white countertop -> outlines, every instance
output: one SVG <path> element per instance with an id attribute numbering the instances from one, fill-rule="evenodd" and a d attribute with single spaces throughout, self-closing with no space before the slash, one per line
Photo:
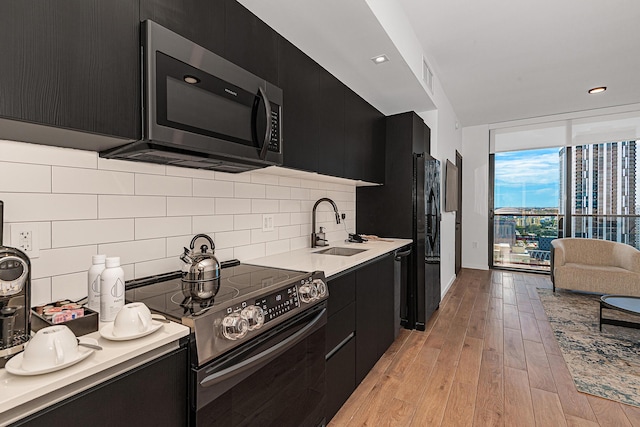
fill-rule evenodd
<path id="1" fill-rule="evenodd" d="M 32 376 L 17 376 L 11 374 L 4 369 L 0 369 L 0 425 L 4 426 L 85 390 L 172 351 L 178 348 L 178 339 L 189 335 L 189 328 L 177 323 L 165 323 L 158 331 L 144 337 L 127 341 L 111 341 L 101 337 L 98 331 L 84 336 L 96 339 L 103 349 L 94 351 L 90 356 L 76 364 L 56 372 Z"/>
<path id="2" fill-rule="evenodd" d="M 364 243 L 349 243 L 345 242 L 324 247 L 306 248 L 275 255 L 249 260 L 245 263 L 264 266 L 310 272 L 315 271 L 324 271 L 326 277 L 328 278 L 341 272 L 412 243 L 411 239 L 399 239 L 386 238 L 376 241 L 371 240 Z M 331 247 L 341 247 L 359 249 L 365 249 L 365 251 L 351 256 L 316 254 L 315 252 Z"/>

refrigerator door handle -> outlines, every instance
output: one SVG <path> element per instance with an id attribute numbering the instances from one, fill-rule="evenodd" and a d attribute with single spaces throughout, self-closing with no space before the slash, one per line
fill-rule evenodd
<path id="1" fill-rule="evenodd" d="M 407 256 L 411 254 L 412 250 L 410 247 L 408 250 L 400 252 L 398 251 L 395 252 L 395 258 L 393 258 L 397 261 L 400 261 L 401 259 L 402 258 Z"/>

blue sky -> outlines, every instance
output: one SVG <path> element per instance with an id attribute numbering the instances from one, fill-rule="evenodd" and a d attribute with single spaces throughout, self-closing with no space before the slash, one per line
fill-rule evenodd
<path id="1" fill-rule="evenodd" d="M 541 149 L 502 153 L 495 153 L 495 207 L 557 207 L 559 194 L 559 148 Z"/>

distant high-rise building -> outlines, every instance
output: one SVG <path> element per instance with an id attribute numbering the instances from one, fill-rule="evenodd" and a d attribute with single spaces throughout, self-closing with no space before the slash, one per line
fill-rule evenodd
<path id="1" fill-rule="evenodd" d="M 637 203 L 637 177 L 636 140 L 577 146 L 573 147 L 573 193 L 571 199 L 572 204 L 571 209 L 574 216 L 573 235 L 577 237 L 597 238 L 626 243 L 640 248 L 640 220 L 634 216 L 639 213 Z M 561 161 L 560 179 L 561 189 L 561 201 L 564 196 L 563 166 Z M 563 159 L 565 150 L 561 148 L 559 156 Z"/>

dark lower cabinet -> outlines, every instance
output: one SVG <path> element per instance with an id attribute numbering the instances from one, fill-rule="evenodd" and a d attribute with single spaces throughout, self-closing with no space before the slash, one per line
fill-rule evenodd
<path id="1" fill-rule="evenodd" d="M 188 371 L 187 349 L 183 347 L 173 352 L 59 403 L 14 424 L 14 426 L 60 426 L 72 423 L 88 424 L 94 427 L 109 427 L 123 425 L 141 427 L 171 426 L 176 427 L 188 425 L 188 400 L 187 393 Z"/>
<path id="2" fill-rule="evenodd" d="M 358 269 L 356 276 L 356 384 L 360 383 L 394 340 L 394 297 L 393 274 L 393 254 L 388 254 L 378 261 Z"/>
<path id="3" fill-rule="evenodd" d="M 327 360 L 326 367 L 327 395 L 327 420 L 333 418 L 355 389 L 356 385 L 354 371 L 355 373 L 355 338 L 352 338 L 337 351 L 331 358 Z"/>
<path id="4" fill-rule="evenodd" d="M 329 291 L 327 337 L 327 420 L 332 418 L 394 340 L 394 316 L 393 255 L 388 254 L 343 276 L 328 281 Z"/>

